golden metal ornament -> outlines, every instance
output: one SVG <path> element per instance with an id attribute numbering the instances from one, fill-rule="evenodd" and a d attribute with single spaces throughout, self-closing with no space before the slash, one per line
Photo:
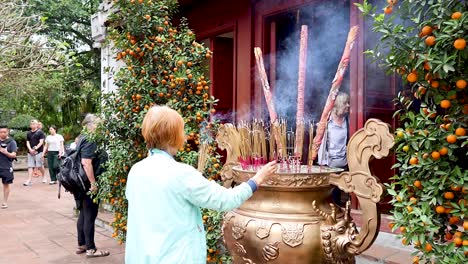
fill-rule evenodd
<path id="1" fill-rule="evenodd" d="M 377 209 L 377 204 L 382 198 L 383 186 L 376 177 L 372 175 L 369 169 L 369 161 L 372 157 L 380 159 L 387 156 L 394 143 L 393 135 L 389 131 L 389 125 L 376 119 L 369 119 L 363 128 L 357 131 L 351 138 L 347 147 L 347 153 L 349 172 L 343 172 L 339 169 L 323 167 L 302 168 L 296 171 L 288 172 L 279 171 L 262 184 L 257 192 L 239 208 L 227 213 L 223 220 L 223 239 L 235 263 L 329 263 L 340 264 L 355 263 L 354 257 L 369 248 L 379 233 L 380 214 Z M 240 144 L 241 138 L 234 125 L 226 124 L 220 130 L 216 140 L 221 148 L 227 150 L 227 162 L 221 174 L 226 186 L 230 186 L 233 181 L 238 184 L 246 181 L 255 175 L 256 171 L 244 170 L 239 166 Z M 335 186 L 348 193 L 353 193 L 357 196 L 362 212 L 363 225 L 359 233 L 350 215 L 350 203 L 346 203 L 346 209 L 333 204 L 330 195 Z"/>

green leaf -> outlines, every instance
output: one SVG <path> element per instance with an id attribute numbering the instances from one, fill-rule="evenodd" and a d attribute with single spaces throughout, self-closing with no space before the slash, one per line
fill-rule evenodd
<path id="1" fill-rule="evenodd" d="M 452 65 L 446 64 L 444 65 L 443 66 L 443 70 L 447 73 L 451 71 L 455 71 L 455 69 Z"/>
<path id="2" fill-rule="evenodd" d="M 387 191 L 390 195 L 395 196 L 397 195 L 395 191 L 396 190 L 391 189 L 387 189 Z"/>

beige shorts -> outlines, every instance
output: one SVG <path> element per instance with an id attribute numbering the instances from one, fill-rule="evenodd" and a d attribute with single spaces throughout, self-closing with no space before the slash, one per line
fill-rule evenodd
<path id="1" fill-rule="evenodd" d="M 31 155 L 29 152 L 28 155 L 28 161 L 27 159 L 28 168 L 39 168 L 43 166 L 43 159 L 42 161 L 43 152 L 41 152 L 35 155 Z"/>

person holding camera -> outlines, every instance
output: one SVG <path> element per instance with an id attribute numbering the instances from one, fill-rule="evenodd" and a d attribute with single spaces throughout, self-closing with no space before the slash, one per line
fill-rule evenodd
<path id="1" fill-rule="evenodd" d="M 9 137 L 9 130 L 7 126 L 0 126 L 0 178 L 2 179 L 3 187 L 3 191 L 4 199 L 2 205 L 1 203 L 1 208 L 4 209 L 8 208 L 8 199 L 10 191 L 10 184 L 12 184 L 14 179 L 12 162 L 16 157 L 17 145 L 15 140 Z"/>

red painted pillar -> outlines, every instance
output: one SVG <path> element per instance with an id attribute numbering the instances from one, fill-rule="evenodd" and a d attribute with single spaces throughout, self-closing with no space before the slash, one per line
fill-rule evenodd
<path id="1" fill-rule="evenodd" d="M 252 17 L 252 8 L 250 2 L 247 7 L 238 18 L 237 22 L 236 41 L 236 49 L 235 62 L 236 68 L 235 99 L 236 120 L 244 119 L 251 115 L 252 104 L 255 98 L 252 84 L 255 77 L 254 72 L 251 70 L 253 66 L 253 45 L 252 32 L 253 28 Z"/>
<path id="2" fill-rule="evenodd" d="M 364 77 L 365 73 L 364 56 L 364 36 L 365 32 L 364 23 L 359 11 L 354 5 L 351 5 L 350 10 L 350 27 L 358 25 L 360 30 L 356 44 L 352 52 L 350 63 L 350 113 L 349 117 L 350 125 L 350 135 L 354 134 L 358 129 L 363 127 L 364 123 Z M 352 206 L 354 209 L 358 209 L 358 200 L 354 194 L 351 198 Z M 359 0 L 355 2 L 363 2 Z"/>

